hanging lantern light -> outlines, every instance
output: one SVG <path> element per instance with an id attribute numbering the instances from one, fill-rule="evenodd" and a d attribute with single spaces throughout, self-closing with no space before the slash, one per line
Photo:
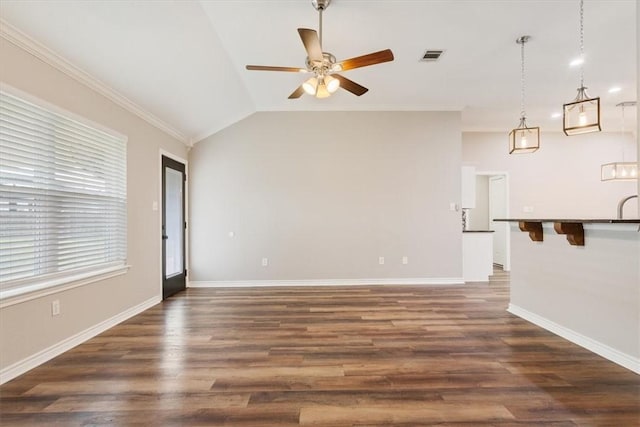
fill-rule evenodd
<path id="1" fill-rule="evenodd" d="M 624 108 L 627 106 L 635 106 L 637 102 L 633 101 L 623 102 L 616 105 L 617 107 L 621 107 L 622 113 L 621 147 L 622 158 L 622 162 L 614 162 L 601 165 L 601 181 L 632 181 L 638 179 L 638 166 L 637 162 L 629 162 L 625 161 L 624 139 L 625 125 L 625 119 Z"/>
<path id="2" fill-rule="evenodd" d="M 540 141 L 540 131 L 539 127 L 529 127 L 526 122 L 525 103 L 525 52 L 524 54 L 525 44 L 532 38 L 529 36 L 522 36 L 515 41 L 521 46 L 521 117 L 518 127 L 512 130 L 509 134 L 509 154 L 532 153 L 539 149 Z"/>
<path id="3" fill-rule="evenodd" d="M 577 89 L 578 93 L 575 99 L 571 102 L 563 105 L 563 128 L 564 132 L 567 136 L 601 131 L 600 116 L 600 97 L 590 98 L 586 91 L 587 87 L 584 86 L 584 28 L 583 24 L 584 6 L 584 1 L 580 0 L 580 59 L 578 62 L 580 65 L 580 87 Z"/>

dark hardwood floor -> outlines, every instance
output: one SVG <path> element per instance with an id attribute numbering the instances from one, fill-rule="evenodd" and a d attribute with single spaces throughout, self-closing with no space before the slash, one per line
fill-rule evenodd
<path id="1" fill-rule="evenodd" d="M 489 284 L 475 283 L 462 286 L 386 286 L 211 289 L 189 289 L 18 378 L 0 387 L 1 425 L 21 425 L 268 426 L 322 425 L 327 426 L 405 426 L 428 425 L 455 426 L 640 426 L 640 376 L 505 312 L 508 300 L 508 275 L 498 272 Z"/>

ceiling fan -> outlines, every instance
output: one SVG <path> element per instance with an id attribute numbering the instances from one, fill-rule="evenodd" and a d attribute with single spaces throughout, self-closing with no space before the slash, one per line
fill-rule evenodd
<path id="1" fill-rule="evenodd" d="M 336 91 L 340 87 L 358 96 L 364 95 L 368 89 L 349 79 L 337 73 L 363 67 L 391 61 L 394 59 L 392 51 L 388 49 L 352 58 L 337 62 L 335 56 L 322 50 L 322 15 L 332 0 L 312 0 L 312 4 L 319 14 L 319 33 L 312 29 L 298 28 L 298 32 L 301 38 L 307 53 L 306 68 L 273 66 L 247 65 L 246 70 L 297 72 L 306 73 L 313 73 L 314 75 L 297 88 L 288 98 L 293 99 L 299 98 L 305 93 L 320 98 L 326 98 Z"/>

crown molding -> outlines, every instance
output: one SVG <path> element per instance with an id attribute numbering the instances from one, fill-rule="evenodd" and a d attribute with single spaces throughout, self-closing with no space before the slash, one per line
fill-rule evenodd
<path id="1" fill-rule="evenodd" d="M 0 18 L 0 36 L 20 48 L 49 65 L 53 67 L 105 97 L 126 110 L 144 120 L 153 126 L 188 146 L 190 145 L 190 141 L 185 135 L 157 117 L 139 106 L 124 96 L 42 44 Z"/>

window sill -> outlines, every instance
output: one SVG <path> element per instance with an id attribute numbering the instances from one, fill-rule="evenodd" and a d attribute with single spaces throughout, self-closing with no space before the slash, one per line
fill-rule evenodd
<path id="1" fill-rule="evenodd" d="M 0 309 L 53 294 L 79 287 L 124 274 L 128 272 L 130 265 L 121 265 L 94 271 L 81 273 L 71 276 L 49 280 L 44 282 L 39 282 L 32 285 L 26 285 L 15 289 L 11 289 L 0 291 Z"/>

